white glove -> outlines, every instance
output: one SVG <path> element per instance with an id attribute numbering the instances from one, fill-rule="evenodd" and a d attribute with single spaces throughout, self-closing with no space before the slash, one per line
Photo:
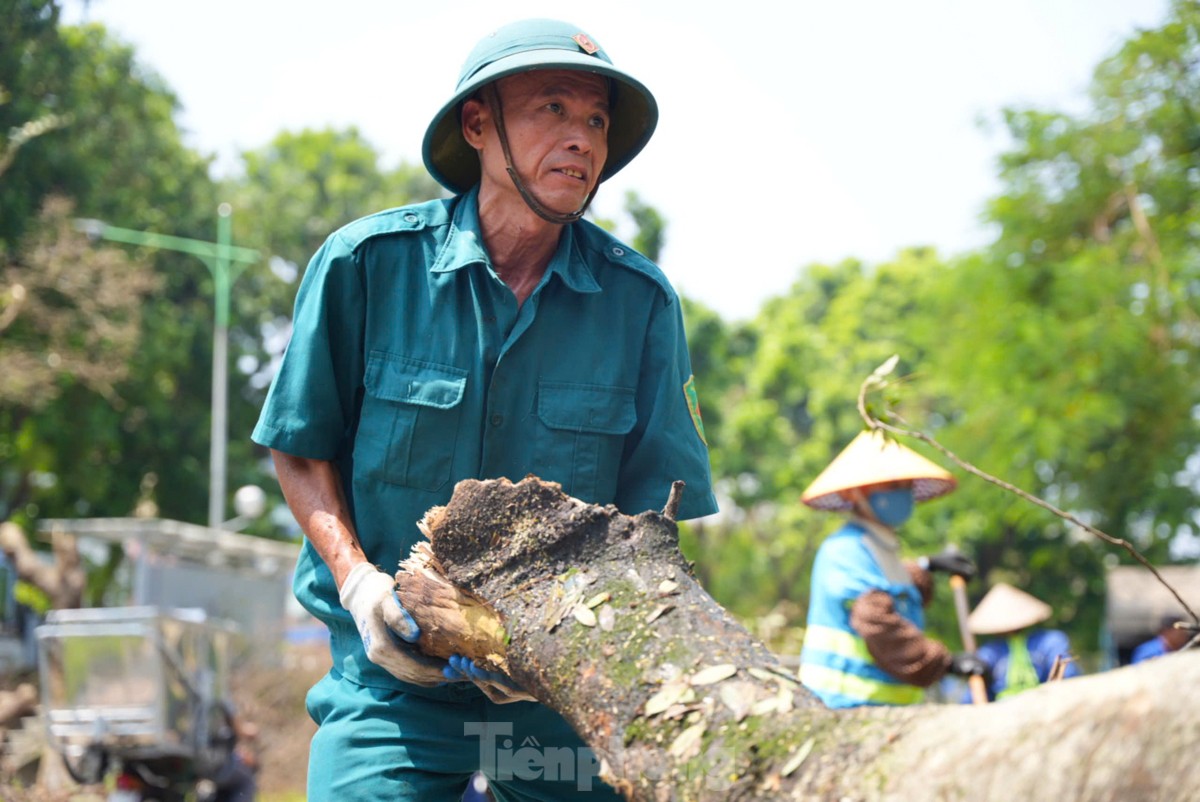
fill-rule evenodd
<path id="1" fill-rule="evenodd" d="M 342 605 L 352 616 L 358 629 L 368 659 L 403 681 L 427 687 L 439 685 L 447 681 L 442 672 L 447 663 L 424 655 L 415 647 L 408 646 L 404 643 L 415 643 L 420 635 L 420 628 L 400 603 L 394 591 L 395 583 L 392 577 L 368 563 L 360 563 L 351 570 L 339 592 L 339 598 Z"/>

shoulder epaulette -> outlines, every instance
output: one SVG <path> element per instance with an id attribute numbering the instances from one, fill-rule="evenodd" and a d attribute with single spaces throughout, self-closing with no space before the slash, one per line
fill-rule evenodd
<path id="1" fill-rule="evenodd" d="M 677 301 L 677 294 L 662 270 L 652 261 L 631 247 L 622 242 L 608 232 L 589 221 L 583 220 L 577 226 L 577 247 L 602 258 L 610 263 L 644 276 L 658 286 L 662 290 L 667 306 Z"/>
<path id="2" fill-rule="evenodd" d="M 350 250 L 354 250 L 367 241 L 376 237 L 417 231 L 427 228 L 445 225 L 450 221 L 450 199 L 440 199 L 384 210 L 352 221 L 336 231 L 334 235 L 343 240 Z"/>

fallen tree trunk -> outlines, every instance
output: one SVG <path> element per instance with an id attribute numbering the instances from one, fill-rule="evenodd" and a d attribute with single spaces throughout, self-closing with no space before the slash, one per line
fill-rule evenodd
<path id="1" fill-rule="evenodd" d="M 51 537 L 52 551 L 54 558 L 53 564 L 44 563 L 30 544 L 24 530 L 14 522 L 0 522 L 0 549 L 15 568 L 18 578 L 31 584 L 44 592 L 48 598 L 52 609 L 73 609 L 81 606 L 86 583 L 86 572 L 82 563 L 74 536 L 61 532 L 54 532 Z"/>
<path id="2" fill-rule="evenodd" d="M 625 516 L 612 507 L 591 506 L 565 495 L 558 486 L 530 478 L 516 484 L 503 480 L 461 482 L 447 507 L 432 509 L 422 523 L 430 544 L 417 549 L 398 574 L 401 598 L 423 628 L 422 647 L 431 654 L 463 653 L 507 673 L 531 694 L 563 715 L 601 760 L 601 777 L 633 800 L 1005 800 L 1182 800 L 1194 798 L 1200 775 L 1193 751 L 1200 739 L 1200 654 L 1180 654 L 1134 668 L 1049 684 L 988 707 L 945 705 L 828 711 L 755 639 L 699 586 L 679 549 L 673 516 L 678 486 L 665 512 Z"/>

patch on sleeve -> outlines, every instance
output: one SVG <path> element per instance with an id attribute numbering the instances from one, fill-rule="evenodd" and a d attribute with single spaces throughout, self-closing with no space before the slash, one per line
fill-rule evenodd
<path id="1" fill-rule="evenodd" d="M 693 373 L 684 384 L 682 389 L 685 397 L 689 413 L 695 427 L 703 443 L 707 446 L 707 441 L 705 435 L 698 397 Z"/>

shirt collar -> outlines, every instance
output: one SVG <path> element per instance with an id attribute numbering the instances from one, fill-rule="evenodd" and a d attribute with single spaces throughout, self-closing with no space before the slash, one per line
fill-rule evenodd
<path id="1" fill-rule="evenodd" d="M 448 273 L 472 264 L 492 264 L 483 241 L 478 209 L 478 184 L 457 199 L 451 221 L 450 233 L 430 270 L 434 273 Z M 557 249 L 546 269 L 546 279 L 557 275 L 567 288 L 580 293 L 600 292 L 600 287 L 586 261 L 579 252 L 575 242 L 575 231 L 580 222 L 563 226 Z"/>
<path id="2" fill-rule="evenodd" d="M 868 535 L 881 546 L 893 552 L 898 552 L 900 544 L 899 539 L 895 531 L 891 528 L 855 513 L 851 513 L 852 520 L 866 531 Z"/>

